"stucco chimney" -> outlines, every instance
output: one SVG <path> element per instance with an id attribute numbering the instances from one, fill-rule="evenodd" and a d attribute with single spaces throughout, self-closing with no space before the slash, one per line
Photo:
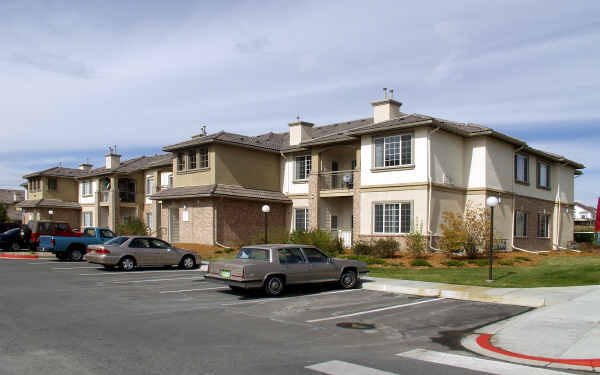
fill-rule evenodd
<path id="1" fill-rule="evenodd" d="M 293 123 L 289 123 L 290 130 L 290 134 L 289 141 L 290 145 L 297 145 L 303 142 L 310 140 L 312 137 L 312 128 L 314 124 L 308 122 L 302 121 L 297 116 L 297 121 Z"/>
<path id="2" fill-rule="evenodd" d="M 90 171 L 92 168 L 93 167 L 92 164 L 84 163 L 82 164 L 80 164 L 79 167 L 80 170 Z"/>
<path id="3" fill-rule="evenodd" d="M 122 156 L 113 152 L 109 152 L 109 154 L 105 155 L 106 161 L 105 168 L 110 169 L 117 168 L 120 164 L 120 157 Z"/>
<path id="4" fill-rule="evenodd" d="M 379 101 L 372 102 L 373 110 L 374 123 L 382 122 L 387 121 L 400 116 L 400 108 L 402 103 L 397 101 L 393 99 L 393 89 L 390 89 L 390 99 L 388 96 L 387 88 L 384 88 L 384 99 Z"/>

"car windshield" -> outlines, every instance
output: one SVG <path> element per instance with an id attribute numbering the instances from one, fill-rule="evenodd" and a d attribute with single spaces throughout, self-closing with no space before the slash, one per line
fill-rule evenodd
<path id="1" fill-rule="evenodd" d="M 16 228 L 8 230 L 7 231 L 2 234 L 11 235 L 12 235 L 20 231 L 20 229 L 19 228 Z"/>
<path id="2" fill-rule="evenodd" d="M 236 257 L 238 259 L 251 259 L 268 261 L 269 259 L 269 250 L 265 249 L 247 248 L 241 248 Z"/>
<path id="3" fill-rule="evenodd" d="M 105 243 L 107 245 L 112 245 L 119 246 L 123 244 L 124 242 L 128 240 L 128 237 L 117 237 L 110 240 Z"/>

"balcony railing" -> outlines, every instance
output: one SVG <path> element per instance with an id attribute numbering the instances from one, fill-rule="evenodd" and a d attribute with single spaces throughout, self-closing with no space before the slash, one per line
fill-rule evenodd
<path id="1" fill-rule="evenodd" d="M 353 170 L 347 170 L 345 171 L 327 172 L 323 172 L 319 174 L 319 182 L 321 190 L 346 190 L 353 189 L 354 184 L 353 179 Z"/>
<path id="2" fill-rule="evenodd" d="M 100 202 L 106 203 L 109 202 L 110 192 L 111 191 L 100 191 Z"/>
<path id="3" fill-rule="evenodd" d="M 135 195 L 137 195 L 133 192 L 119 192 L 119 199 L 121 203 L 135 203 L 136 200 Z M 100 202 L 103 203 L 108 203 L 110 199 L 110 196 L 111 192 L 109 191 L 100 191 Z"/>

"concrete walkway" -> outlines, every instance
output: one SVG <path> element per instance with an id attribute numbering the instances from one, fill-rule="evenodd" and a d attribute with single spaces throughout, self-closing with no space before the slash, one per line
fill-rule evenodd
<path id="1" fill-rule="evenodd" d="M 537 366 L 600 372 L 600 285 L 571 287 L 533 288 L 494 288 L 366 277 L 363 284 L 364 289 L 416 295 L 519 305 L 537 308 L 530 312 L 478 329 L 471 335 L 464 338 L 462 342 L 467 349 L 483 355 L 507 361 Z"/>

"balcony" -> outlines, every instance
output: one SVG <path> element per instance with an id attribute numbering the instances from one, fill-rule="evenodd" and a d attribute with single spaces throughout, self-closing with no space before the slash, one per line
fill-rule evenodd
<path id="1" fill-rule="evenodd" d="M 107 203 L 109 202 L 110 192 L 111 191 L 100 191 L 100 202 L 103 203 Z"/>
<path id="2" fill-rule="evenodd" d="M 354 186 L 353 176 L 354 170 L 344 170 L 346 171 L 324 172 L 319 173 L 319 185 L 321 191 L 332 191 L 351 192 Z"/>

